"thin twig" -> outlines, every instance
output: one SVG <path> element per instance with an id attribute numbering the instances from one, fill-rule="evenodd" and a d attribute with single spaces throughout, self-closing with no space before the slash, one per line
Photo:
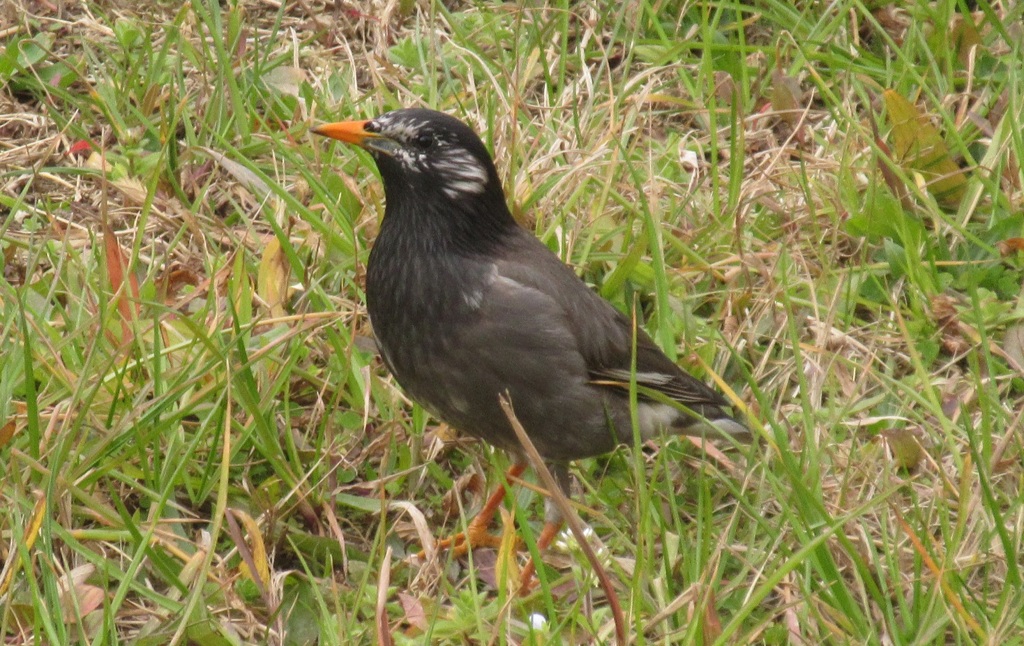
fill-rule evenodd
<path id="1" fill-rule="evenodd" d="M 548 491 L 549 496 L 575 538 L 595 573 L 608 601 L 614 620 L 617 644 L 624 646 L 628 643 L 624 618 L 618 597 L 605 570 L 589 543 L 583 529 L 582 522 L 517 418 L 507 393 L 500 397 L 500 404 L 516 435 L 530 464 Z"/>

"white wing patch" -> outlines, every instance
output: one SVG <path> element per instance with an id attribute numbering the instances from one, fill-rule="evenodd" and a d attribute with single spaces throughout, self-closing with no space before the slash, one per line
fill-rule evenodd
<path id="1" fill-rule="evenodd" d="M 464 301 L 469 308 L 473 310 L 478 310 L 482 304 L 483 296 L 482 290 L 476 290 L 468 292 L 463 292 L 462 295 Z"/>
<path id="2" fill-rule="evenodd" d="M 491 266 L 486 285 L 496 283 L 512 290 L 523 290 L 538 291 L 514 279 L 500 273 L 496 264 Z"/>
<path id="3" fill-rule="evenodd" d="M 639 385 L 646 386 L 663 386 L 673 382 L 674 376 L 658 372 L 648 372 L 638 371 L 636 374 L 636 380 Z M 605 369 L 601 372 L 610 377 L 621 380 L 626 383 L 630 381 L 632 376 L 631 371 L 620 369 Z"/>

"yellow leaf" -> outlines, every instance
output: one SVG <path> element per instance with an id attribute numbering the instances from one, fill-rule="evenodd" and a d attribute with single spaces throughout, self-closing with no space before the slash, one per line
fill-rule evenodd
<path id="1" fill-rule="evenodd" d="M 113 185 L 123 194 L 128 201 L 134 205 L 143 205 L 147 199 L 148 193 L 147 188 L 140 179 L 131 177 L 124 177 L 113 181 Z"/>
<path id="2" fill-rule="evenodd" d="M 891 136 L 895 161 L 912 174 L 916 173 L 924 179 L 928 190 L 945 207 L 956 207 L 964 196 L 967 180 L 966 176 L 953 159 L 939 131 L 916 106 L 893 90 L 886 90 L 883 95 L 889 121 L 892 128 Z"/>
<path id="3" fill-rule="evenodd" d="M 505 508 L 499 508 L 502 524 L 501 541 L 497 556 L 496 571 L 496 577 L 499 585 L 509 590 L 517 590 L 521 579 L 517 559 L 518 546 L 519 542 L 515 529 L 515 525 L 511 515 Z"/>
<path id="4" fill-rule="evenodd" d="M 32 519 L 23 536 L 24 545 L 26 550 L 30 552 L 36 540 L 44 520 L 47 507 L 45 495 L 39 494 L 34 507 Z M 13 554 L 0 572 L 0 597 L 4 597 L 9 589 L 14 577 L 20 568 L 21 559 Z"/>
<path id="5" fill-rule="evenodd" d="M 253 574 L 245 561 L 240 564 L 239 569 L 242 574 L 257 583 L 262 583 L 262 588 L 267 588 L 270 583 L 270 568 L 266 549 L 259 526 L 253 518 L 243 511 L 235 509 L 230 512 L 242 522 L 252 557 L 258 579 Z"/>
<path id="6" fill-rule="evenodd" d="M 264 250 L 259 269 L 257 284 L 257 292 L 270 311 L 271 316 L 276 318 L 286 316 L 284 306 L 288 291 L 289 266 L 277 238 L 273 237 L 269 241 Z"/>
<path id="7" fill-rule="evenodd" d="M 897 467 L 908 470 L 914 470 L 924 457 L 924 450 L 912 432 L 904 428 L 893 428 L 882 431 L 881 435 L 887 446 Z"/>
<path id="8" fill-rule="evenodd" d="M 797 127 L 802 117 L 801 110 L 802 92 L 798 80 L 785 74 L 782 70 L 776 69 L 772 72 L 771 102 L 773 111 L 786 123 L 791 127 Z"/>

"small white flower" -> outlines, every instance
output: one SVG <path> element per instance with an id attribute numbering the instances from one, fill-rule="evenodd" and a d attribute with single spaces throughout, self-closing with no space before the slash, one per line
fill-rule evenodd
<path id="1" fill-rule="evenodd" d="M 539 613 L 533 613 L 529 615 L 528 620 L 532 630 L 537 631 L 545 630 L 548 622 L 545 616 Z"/>

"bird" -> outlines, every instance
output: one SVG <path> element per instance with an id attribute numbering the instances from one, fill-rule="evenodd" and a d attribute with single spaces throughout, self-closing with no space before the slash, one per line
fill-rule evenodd
<path id="1" fill-rule="evenodd" d="M 314 127 L 311 132 L 365 149 L 375 162 L 384 188 L 385 212 L 367 261 L 365 289 L 366 307 L 383 363 L 407 394 L 438 420 L 507 452 L 513 458 L 505 482 L 519 477 L 529 464 L 499 400 L 507 395 L 523 428 L 564 491 L 569 481 L 567 467 L 571 461 L 605 454 L 634 439 L 631 392 L 636 393 L 636 425 L 643 441 L 664 434 L 729 436 L 745 442 L 751 437 L 747 425 L 728 412 L 732 405 L 720 394 L 676 365 L 634 321 L 590 288 L 577 274 L 532 233 L 520 226 L 510 211 L 492 155 L 471 127 L 449 114 L 423 108 L 403 108 L 368 119 L 328 123 Z M 462 552 L 474 546 L 495 544 L 488 527 L 505 497 L 505 485 L 499 485 L 464 531 L 439 544 Z M 557 535 L 562 519 L 550 504 L 536 546 L 543 551 Z"/>

